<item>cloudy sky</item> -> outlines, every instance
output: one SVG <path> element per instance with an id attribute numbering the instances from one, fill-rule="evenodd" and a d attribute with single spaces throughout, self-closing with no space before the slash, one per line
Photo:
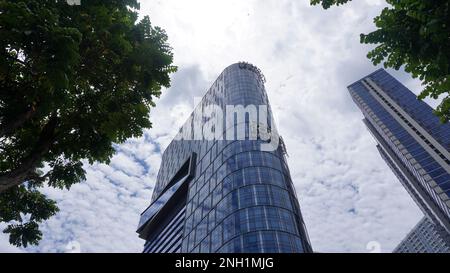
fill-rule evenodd
<path id="1" fill-rule="evenodd" d="M 45 189 L 46 194 L 57 201 L 61 211 L 42 225 L 44 236 L 39 246 L 22 249 L 9 246 L 6 235 L 0 233 L 0 251 L 63 252 L 74 248 L 86 252 L 140 252 L 144 243 L 135 232 L 140 213 L 149 203 L 163 151 L 193 108 L 193 96 L 202 96 L 225 67 L 237 61 L 247 61 L 259 66 L 267 80 L 266 87 L 279 130 L 286 143 L 289 156 L 288 161 L 314 251 L 323 252 L 369 252 L 374 246 L 384 252 L 390 252 L 421 217 L 421 213 L 378 154 L 374 141 L 361 121 L 362 115 L 353 103 L 345 87 L 376 69 L 365 56 L 370 47 L 359 44 L 359 34 L 374 30 L 372 19 L 383 8 L 384 0 L 361 0 L 325 11 L 319 6 L 311 7 L 308 0 L 167 0 L 161 1 L 141 0 L 141 15 L 150 15 L 151 21 L 167 31 L 179 71 L 172 75 L 172 87 L 164 91 L 151 115 L 153 127 L 138 139 L 132 139 L 117 147 L 117 153 L 109 165 L 100 164 L 86 165 L 87 180 L 68 191 Z M 405 73 L 388 70 L 417 94 L 420 90 L 420 84 Z"/>

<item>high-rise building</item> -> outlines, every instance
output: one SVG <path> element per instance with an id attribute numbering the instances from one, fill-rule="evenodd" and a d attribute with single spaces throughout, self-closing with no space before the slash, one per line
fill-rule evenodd
<path id="1" fill-rule="evenodd" d="M 441 230 L 437 229 L 437 226 L 430 221 L 427 217 L 423 217 L 419 222 L 407 235 L 401 242 L 393 251 L 395 253 L 450 253 L 450 245 L 448 242 L 448 238 L 442 237 L 449 235 L 442 234 Z"/>
<path id="2" fill-rule="evenodd" d="M 177 252 L 208 253 L 219 252 L 223 253 L 254 252 L 312 252 L 304 222 L 286 161 L 286 149 L 281 137 L 277 135 L 264 85 L 264 77 L 259 69 L 249 63 L 237 63 L 226 68 L 203 97 L 177 135 L 164 152 L 150 206 L 142 213 L 137 232 L 140 238 L 145 239 L 144 252 L 161 253 Z"/>
<path id="3" fill-rule="evenodd" d="M 379 70 L 350 85 L 348 89 L 353 99 L 364 115 L 363 121 L 377 142 L 377 147 L 381 155 L 427 218 L 434 224 L 436 229 L 450 235 L 450 123 L 442 124 L 433 113 L 433 109 L 426 103 L 417 99 L 416 95 L 408 89 L 383 69 Z"/>

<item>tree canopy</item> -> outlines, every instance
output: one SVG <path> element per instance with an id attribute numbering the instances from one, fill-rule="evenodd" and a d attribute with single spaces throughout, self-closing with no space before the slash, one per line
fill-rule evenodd
<path id="1" fill-rule="evenodd" d="M 311 4 L 315 5 L 320 4 L 324 7 L 323 8 L 327 9 L 333 5 L 341 5 L 346 3 L 352 0 L 311 0 Z"/>
<path id="2" fill-rule="evenodd" d="M 385 0 L 390 5 L 383 9 L 380 15 L 374 18 L 377 29 L 369 34 L 361 34 L 361 43 L 368 44 L 376 44 L 375 48 L 368 53 L 368 58 L 376 65 L 383 62 L 385 67 L 397 69 L 402 67 L 415 78 L 419 78 L 424 86 L 424 90 L 419 94 L 419 99 L 430 97 L 436 100 L 442 94 L 446 95 L 434 113 L 439 116 L 442 122 L 449 122 L 450 116 L 450 13 L 448 0 Z M 325 9 L 333 5 L 341 5 L 351 0 L 311 0 L 312 5 L 321 4 Z"/>
<path id="3" fill-rule="evenodd" d="M 0 195 L 0 222 L 9 223 L 4 232 L 10 233 L 10 243 L 19 246 L 37 244 L 42 235 L 39 229 L 39 223 L 55 214 L 58 210 L 55 202 L 39 192 L 39 188 L 46 186 L 69 189 L 72 185 L 85 179 L 82 161 L 108 163 L 114 152 L 113 143 L 120 143 L 131 137 L 140 136 L 145 128 L 150 128 L 149 114 L 154 98 L 160 96 L 161 88 L 170 86 L 169 74 L 177 70 L 172 64 L 173 57 L 166 33 L 161 28 L 152 26 L 148 17 L 138 20 L 138 0 L 97 0 L 81 1 L 81 5 L 70 5 L 64 0 L 45 1 L 35 0 L 0 0 Z"/>

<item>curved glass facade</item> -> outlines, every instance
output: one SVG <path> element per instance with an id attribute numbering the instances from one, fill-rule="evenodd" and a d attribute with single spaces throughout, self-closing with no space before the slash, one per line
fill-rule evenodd
<path id="1" fill-rule="evenodd" d="M 179 232 L 182 239 L 179 246 L 174 252 L 210 253 L 215 252 L 229 253 L 260 252 L 312 252 L 285 157 L 285 149 L 282 139 L 277 139 L 275 148 L 268 151 L 260 147 L 268 142 L 259 137 L 251 139 L 253 122 L 249 114 L 240 119 L 234 116 L 231 123 L 223 119 L 222 128 L 221 137 L 212 140 L 196 139 L 194 133 L 188 130 L 199 125 L 203 127 L 209 119 L 195 114 L 197 110 L 214 104 L 224 111 L 229 105 L 246 107 L 250 105 L 267 106 L 267 116 L 257 112 L 258 120 L 267 119 L 268 131 L 275 132 L 272 116 L 264 86 L 264 79 L 260 71 L 252 65 L 243 63 L 231 65 L 224 70 L 201 101 L 180 131 L 184 138 L 178 137 L 170 143 L 164 153 L 152 199 L 155 202 L 173 183 L 173 178 L 191 155 L 196 154 L 193 176 L 188 180 L 182 208 L 175 206 L 178 211 L 167 214 L 180 217 L 179 212 L 183 213 L 184 223 Z M 154 228 L 144 231 L 152 220 L 141 224 L 138 231 L 143 239 L 153 242 L 161 229 Z M 245 127 L 244 140 L 237 137 L 240 125 Z M 171 218 L 160 223 L 171 223 Z M 229 135 L 236 137 L 230 140 Z"/>

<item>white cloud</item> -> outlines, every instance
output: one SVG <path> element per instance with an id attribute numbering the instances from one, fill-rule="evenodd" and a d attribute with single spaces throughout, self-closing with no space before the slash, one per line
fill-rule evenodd
<path id="1" fill-rule="evenodd" d="M 118 152 L 112 157 L 111 161 L 110 166 L 116 169 L 120 169 L 125 171 L 128 174 L 138 176 L 142 175 L 144 168 L 137 162 L 131 157 L 124 154 L 125 153 Z"/>
<path id="2" fill-rule="evenodd" d="M 323 10 L 318 6 L 310 7 L 307 1 L 271 0 L 260 1 L 254 0 L 244 1 L 232 0 L 146 1 L 141 2 L 141 15 L 149 14 L 153 24 L 166 29 L 180 71 L 172 76 L 172 87 L 164 92 L 151 113 L 152 128 L 140 138 L 130 140 L 117 147 L 118 152 L 109 166 L 102 164 L 86 165 L 87 181 L 73 187 L 71 191 L 45 190 L 48 195 L 57 200 L 61 211 L 43 226 L 44 238 L 39 246 L 28 251 L 64 251 L 67 243 L 74 240 L 80 242 L 82 251 L 118 252 L 123 251 L 141 251 L 143 242 L 135 232 L 140 213 L 149 203 L 161 159 L 161 152 L 170 142 L 193 108 L 193 96 L 202 96 L 222 70 L 233 62 L 246 60 L 260 67 L 267 79 L 266 89 L 290 156 L 288 161 L 310 237 L 315 250 L 321 252 L 331 251 L 344 252 L 367 251 L 366 244 L 371 241 L 379 241 L 383 251 L 390 251 L 420 218 L 420 213 L 410 198 L 378 154 L 373 140 L 361 121 L 362 115 L 350 99 L 346 86 L 376 69 L 365 56 L 371 47 L 359 44 L 359 34 L 368 32 L 374 28 L 372 21 L 382 8 L 384 1 L 369 0 L 352 2 L 341 7 Z M 389 71 L 417 93 L 421 85 L 403 72 Z M 9 247 L 5 236 L 0 236 L 0 251 L 9 251 L 15 249 Z"/>

